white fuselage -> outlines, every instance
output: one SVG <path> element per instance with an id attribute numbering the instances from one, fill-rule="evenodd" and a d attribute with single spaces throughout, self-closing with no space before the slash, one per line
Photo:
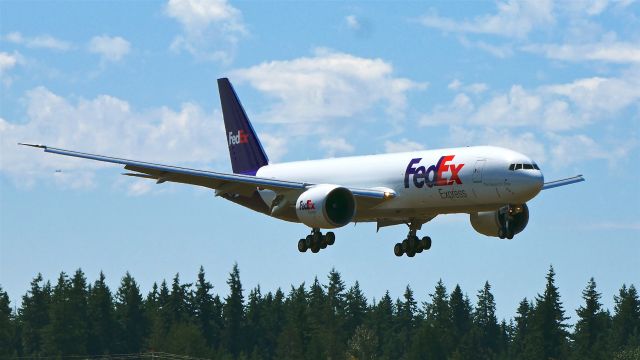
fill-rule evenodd
<path id="1" fill-rule="evenodd" d="M 392 190 L 397 195 L 392 199 L 365 211 L 358 210 L 353 221 L 371 221 L 382 218 L 387 219 L 425 218 L 447 213 L 471 213 L 496 209 L 507 204 L 523 204 L 538 194 L 544 184 L 543 175 L 533 161 L 523 154 L 504 148 L 489 146 L 472 147 L 441 149 L 377 155 L 361 156 L 272 164 L 260 168 L 256 175 L 265 178 L 283 179 L 318 184 L 336 184 L 352 188 L 379 188 Z M 270 204 L 276 194 L 264 189 L 260 194 L 265 203 Z"/>

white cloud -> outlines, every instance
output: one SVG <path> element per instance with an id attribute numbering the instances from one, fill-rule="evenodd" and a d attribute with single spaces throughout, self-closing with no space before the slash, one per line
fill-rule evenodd
<path id="1" fill-rule="evenodd" d="M 393 75 L 393 65 L 383 60 L 358 57 L 353 55 L 321 49 L 317 49 L 313 57 L 304 57 L 291 60 L 266 62 L 249 68 L 233 71 L 233 77 L 241 81 L 247 81 L 256 89 L 279 100 L 270 110 L 266 117 L 275 122 L 294 123 L 352 117 L 362 114 L 381 104 L 385 106 L 387 114 L 394 118 L 403 118 L 406 105 L 406 92 L 415 89 L 424 89 L 427 85 Z"/>
<path id="2" fill-rule="evenodd" d="M 287 140 L 288 140 L 286 136 L 277 136 L 267 133 L 259 133 L 260 140 L 264 147 L 265 151 L 269 158 L 269 162 L 276 162 L 280 160 L 288 151 L 287 146 Z"/>
<path id="3" fill-rule="evenodd" d="M 426 15 L 421 18 L 421 23 L 425 26 L 438 29 L 446 32 L 488 34 L 514 38 L 525 38 L 534 28 L 553 23 L 555 19 L 553 12 L 553 1 L 549 0 L 510 0 L 497 3 L 497 12 L 494 14 L 486 14 L 470 20 L 457 21 L 450 18 L 442 17 L 434 13 Z"/>
<path id="4" fill-rule="evenodd" d="M 96 36 L 91 39 L 88 45 L 88 50 L 92 53 L 100 55 L 102 60 L 105 61 L 117 62 L 119 61 L 130 52 L 131 44 L 123 38 L 118 36 L 112 37 L 105 35 L 100 36 Z"/>
<path id="5" fill-rule="evenodd" d="M 417 142 L 411 141 L 406 138 L 402 138 L 402 139 L 396 142 L 391 141 L 387 140 L 384 144 L 386 154 L 387 153 L 407 152 L 411 151 L 424 150 L 425 146 Z"/>
<path id="6" fill-rule="evenodd" d="M 361 25 L 358 19 L 355 15 L 348 15 L 347 17 L 346 15 L 345 21 L 347 25 L 347 27 L 351 29 L 356 30 L 360 29 Z"/>
<path id="7" fill-rule="evenodd" d="M 169 0 L 165 8 L 165 13 L 170 17 L 175 19 L 182 25 L 184 33 L 175 37 L 171 45 L 171 49 L 178 52 L 184 50 L 201 60 L 211 60 L 229 63 L 234 55 L 239 39 L 248 33 L 242 19 L 241 12 L 232 6 L 225 0 Z"/>
<path id="8" fill-rule="evenodd" d="M 6 52 L 0 52 L 0 75 L 11 69 L 16 66 L 19 62 L 20 58 L 20 54 L 13 52 L 15 53 L 11 54 Z"/>
<path id="9" fill-rule="evenodd" d="M 488 86 L 484 83 L 474 83 L 467 85 L 463 84 L 460 80 L 455 79 L 447 85 L 448 89 L 452 90 L 456 90 L 465 92 L 469 92 L 475 94 L 479 94 L 487 90 Z"/>
<path id="10" fill-rule="evenodd" d="M 23 36 L 20 32 L 12 32 L 3 37 L 7 41 L 16 44 L 23 45 L 29 48 L 41 48 L 60 51 L 66 51 L 72 49 L 72 44 L 66 41 L 61 40 L 47 34 L 37 36 L 33 37 L 27 37 Z"/>
<path id="11" fill-rule="evenodd" d="M 21 185 L 28 185 L 39 179 L 46 179 L 71 187 L 83 187 L 92 185 L 95 170 L 109 165 L 97 162 L 47 154 L 37 150 L 15 145 L 19 142 L 36 143 L 94 153 L 168 164 L 184 164 L 201 167 L 212 161 L 226 157 L 226 143 L 220 113 L 209 114 L 193 103 L 184 103 L 178 110 L 162 107 L 141 112 L 133 110 L 126 101 L 107 95 L 100 95 L 93 99 L 81 99 L 72 102 L 43 87 L 38 87 L 28 92 L 25 97 L 27 122 L 16 123 L 0 118 L 0 171 L 8 175 Z"/>
<path id="12" fill-rule="evenodd" d="M 522 49 L 527 52 L 538 53 L 550 59 L 575 62 L 592 61 L 597 61 L 611 63 L 640 63 L 640 43 L 618 42 L 597 42 L 599 43 L 581 44 L 534 44 L 523 46 Z"/>
<path id="13" fill-rule="evenodd" d="M 339 138 L 333 137 L 331 138 L 322 139 L 319 144 L 321 148 L 325 149 L 328 157 L 332 157 L 338 154 L 343 154 L 352 153 L 355 149 L 353 145 L 347 142 L 345 138 Z"/>
<path id="14" fill-rule="evenodd" d="M 527 89 L 519 85 L 512 86 L 508 91 L 501 93 L 494 93 L 488 98 L 480 98 L 475 101 L 463 93 L 457 93 L 450 103 L 435 106 L 433 111 L 420 117 L 421 126 L 432 126 L 446 124 L 467 124 L 476 126 L 499 127 L 516 127 L 533 126 L 538 129 L 554 132 L 580 128 L 591 123 L 613 118 L 620 111 L 633 105 L 640 101 L 640 70 L 629 70 L 619 77 L 602 78 L 596 77 L 579 79 L 568 83 L 543 86 L 532 89 Z M 462 90 L 465 86 L 460 82 L 453 81 L 448 88 Z"/>

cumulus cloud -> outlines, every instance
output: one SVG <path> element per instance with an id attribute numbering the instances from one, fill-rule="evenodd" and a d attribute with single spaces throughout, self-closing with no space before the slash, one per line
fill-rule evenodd
<path id="1" fill-rule="evenodd" d="M 170 47 L 174 51 L 186 51 L 200 60 L 213 60 L 227 63 L 232 60 L 239 40 L 248 33 L 242 19 L 241 12 L 232 6 L 225 0 L 169 0 L 165 8 L 166 15 L 176 20 L 182 25 L 183 33 L 175 37 Z"/>
<path id="2" fill-rule="evenodd" d="M 345 154 L 352 153 L 355 149 L 353 145 L 347 142 L 347 140 L 343 138 L 332 137 L 330 138 L 322 139 L 319 144 L 321 148 L 326 149 L 327 156 L 332 157 L 338 154 Z"/>
<path id="3" fill-rule="evenodd" d="M 349 15 L 345 17 L 345 22 L 348 28 L 355 30 L 356 30 L 360 29 L 361 25 L 358 19 L 355 15 Z"/>
<path id="4" fill-rule="evenodd" d="M 0 171 L 22 185 L 28 185 L 40 179 L 45 179 L 71 187 L 84 187 L 93 185 L 96 169 L 111 165 L 97 162 L 52 155 L 15 145 L 19 142 L 35 143 L 87 152 L 168 164 L 183 164 L 191 166 L 202 167 L 226 154 L 226 142 L 219 112 L 207 113 L 194 103 L 184 103 L 178 110 L 163 107 L 142 111 L 133 110 L 128 102 L 108 95 L 101 95 L 94 98 L 71 101 L 43 87 L 37 87 L 25 95 L 27 121 L 18 123 L 0 118 Z M 138 194 L 145 189 L 139 185 L 131 192 Z"/>
<path id="5" fill-rule="evenodd" d="M 13 68 L 19 63 L 20 59 L 20 54 L 15 52 L 12 54 L 5 52 L 0 52 L 0 75 L 1 75 Z"/>
<path id="6" fill-rule="evenodd" d="M 423 144 L 410 140 L 406 138 L 402 138 L 402 139 L 396 142 L 388 140 L 387 139 L 384 143 L 385 152 L 388 153 L 404 152 L 422 150 L 426 149 Z"/>
<path id="7" fill-rule="evenodd" d="M 23 36 L 20 32 L 12 32 L 4 36 L 4 40 L 16 44 L 23 45 L 29 48 L 40 48 L 53 50 L 60 51 L 66 51 L 72 49 L 72 43 L 58 39 L 52 36 L 47 34 L 31 37 L 27 37 Z"/>
<path id="8" fill-rule="evenodd" d="M 640 63 L 640 43 L 621 42 L 611 41 L 583 44 L 532 44 L 521 47 L 525 51 L 540 54 L 550 59 L 575 62 L 594 61 L 625 64 L 628 63 Z"/>
<path id="9" fill-rule="evenodd" d="M 474 100 L 463 93 L 457 93 L 451 102 L 435 106 L 433 111 L 421 117 L 420 124 L 424 126 L 432 126 L 446 124 L 470 124 L 476 126 L 501 127 L 517 127 L 532 126 L 540 130 L 557 132 L 580 128 L 596 121 L 610 119 L 622 110 L 640 101 L 640 71 L 628 71 L 623 76 L 606 78 L 598 77 L 585 78 L 562 84 L 546 85 L 529 90 L 519 85 L 513 85 L 508 91 L 494 93 L 489 97 L 484 97 Z M 461 90 L 463 85 L 455 81 L 449 84 L 449 88 Z"/>
<path id="10" fill-rule="evenodd" d="M 509 0 L 504 2 L 497 2 L 497 13 L 481 15 L 475 18 L 461 21 L 457 21 L 450 18 L 440 16 L 435 13 L 428 14 L 422 17 L 420 21 L 424 26 L 437 29 L 445 32 L 462 33 L 488 34 L 511 38 L 524 38 L 533 30 L 538 27 L 553 23 L 555 19 L 553 12 L 553 1 L 549 0 Z"/>
<path id="11" fill-rule="evenodd" d="M 96 36 L 91 39 L 88 45 L 88 50 L 92 53 L 100 55 L 102 61 L 118 62 L 119 61 L 130 52 L 131 46 L 129 42 L 123 38 L 118 36 L 113 37 L 105 35 L 100 36 Z"/>
<path id="12" fill-rule="evenodd" d="M 426 84 L 395 76 L 392 64 L 380 59 L 365 58 L 324 49 L 317 49 L 313 56 L 280 61 L 265 62 L 255 66 L 234 71 L 233 77 L 241 81 L 247 81 L 256 89 L 279 100 L 270 110 L 266 117 L 274 122 L 295 123 L 351 117 L 362 114 L 381 104 L 389 115 L 395 118 L 403 118 L 406 105 L 406 95 L 409 90 L 424 89 Z"/>

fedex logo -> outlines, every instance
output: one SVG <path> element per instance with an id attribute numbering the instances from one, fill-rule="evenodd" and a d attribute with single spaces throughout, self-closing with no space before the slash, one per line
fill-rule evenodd
<path id="1" fill-rule="evenodd" d="M 232 132 L 228 132 L 228 141 L 230 146 L 240 144 L 244 144 L 248 143 L 249 134 L 247 133 L 243 130 L 238 130 L 237 134 L 233 134 Z"/>
<path id="2" fill-rule="evenodd" d="M 313 201 L 311 200 L 307 200 L 306 202 L 302 201 L 299 202 L 299 210 L 315 210 L 315 205 Z"/>
<path id="3" fill-rule="evenodd" d="M 418 164 L 419 164 L 422 158 L 415 158 L 410 161 L 405 171 L 404 184 L 404 188 L 409 188 L 409 179 L 412 175 L 412 180 L 415 187 L 420 188 L 427 186 L 430 188 L 434 186 L 443 186 L 457 184 L 463 184 L 458 175 L 464 164 L 459 164 L 449 163 L 454 160 L 455 155 L 447 155 L 441 157 L 435 165 L 432 165 L 427 168 L 424 166 L 413 167 Z M 443 174 L 448 171 L 452 174 L 446 179 Z"/>

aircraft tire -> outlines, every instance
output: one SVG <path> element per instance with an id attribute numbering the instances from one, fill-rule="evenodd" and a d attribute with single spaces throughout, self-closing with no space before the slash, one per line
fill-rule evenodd
<path id="1" fill-rule="evenodd" d="M 415 250 L 411 249 L 413 250 L 410 250 L 410 251 L 406 253 L 408 257 L 414 257 L 416 254 Z"/>
<path id="2" fill-rule="evenodd" d="M 335 243 L 335 234 L 332 232 L 327 232 L 326 237 L 326 239 L 327 245 L 331 246 L 332 245 Z"/>
<path id="3" fill-rule="evenodd" d="M 307 248 L 311 248 L 313 244 L 313 239 L 311 235 L 308 235 L 305 239 L 306 246 Z"/>
<path id="4" fill-rule="evenodd" d="M 416 253 L 422 253 L 424 249 L 424 244 L 421 240 L 417 240 L 416 245 Z"/>
<path id="5" fill-rule="evenodd" d="M 308 248 L 306 244 L 306 240 L 304 239 L 300 239 L 298 242 L 298 250 L 303 253 L 307 251 Z"/>
<path id="6" fill-rule="evenodd" d="M 514 235 L 514 233 L 512 229 L 507 229 L 505 236 L 506 238 L 510 240 L 513 239 Z"/>
<path id="7" fill-rule="evenodd" d="M 498 236 L 500 239 L 504 239 L 506 237 L 505 234 L 505 230 L 501 228 L 498 232 Z"/>
<path id="8" fill-rule="evenodd" d="M 320 247 L 314 244 L 314 245 L 315 246 L 311 247 L 311 251 L 314 253 L 318 253 L 320 251 Z"/>
<path id="9" fill-rule="evenodd" d="M 328 245 L 327 241 L 325 236 L 323 236 L 321 241 L 320 242 L 320 247 L 321 249 L 325 249 Z"/>
<path id="10" fill-rule="evenodd" d="M 410 248 L 409 245 L 409 241 L 406 239 L 402 241 L 401 246 L 404 253 L 406 253 L 408 252 Z"/>
<path id="11" fill-rule="evenodd" d="M 431 248 L 432 242 L 431 238 L 428 236 L 426 236 L 422 238 L 422 243 L 424 250 L 428 250 Z"/>
<path id="12" fill-rule="evenodd" d="M 404 254 L 403 247 L 401 243 L 396 243 L 394 247 L 394 252 L 395 256 L 400 257 Z"/>

